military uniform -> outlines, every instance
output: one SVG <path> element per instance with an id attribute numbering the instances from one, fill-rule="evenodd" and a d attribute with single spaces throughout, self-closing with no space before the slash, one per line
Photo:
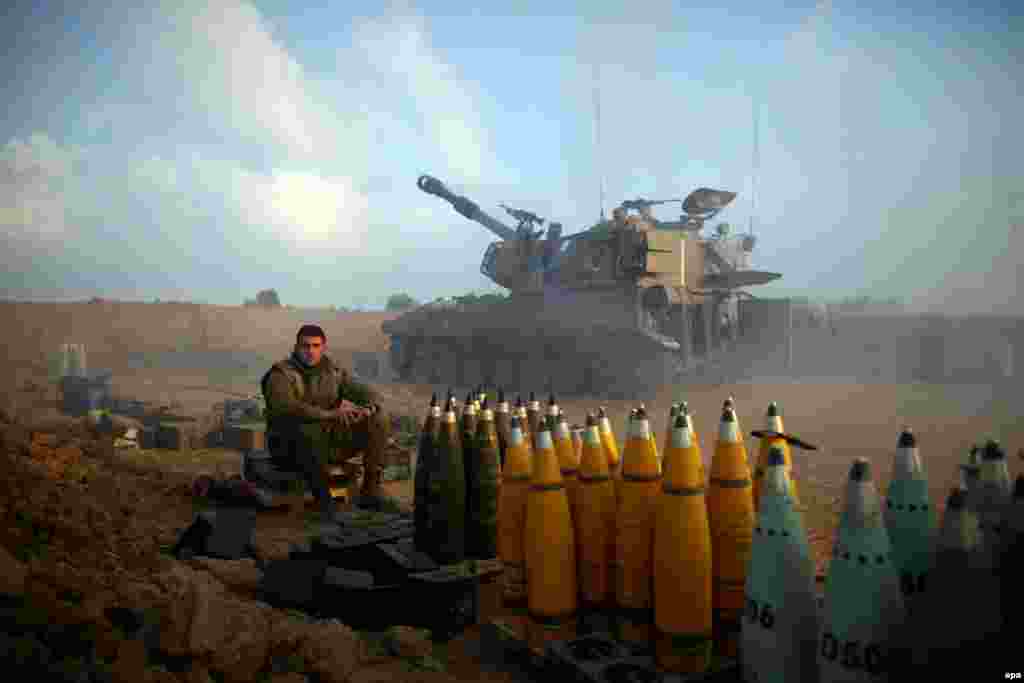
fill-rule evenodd
<path id="1" fill-rule="evenodd" d="M 331 501 L 324 470 L 329 463 L 349 457 L 362 450 L 364 456 L 364 473 L 362 493 L 368 496 L 379 495 L 380 458 L 387 440 L 388 423 L 380 413 L 362 419 L 346 428 L 333 420 L 333 409 L 344 399 L 365 407 L 375 405 L 377 397 L 371 389 L 352 380 L 348 373 L 325 355 L 315 367 L 306 367 L 294 353 L 272 366 L 263 377 L 262 388 L 266 401 L 267 447 L 273 460 L 286 466 L 299 466 L 314 494 L 326 510 Z"/>

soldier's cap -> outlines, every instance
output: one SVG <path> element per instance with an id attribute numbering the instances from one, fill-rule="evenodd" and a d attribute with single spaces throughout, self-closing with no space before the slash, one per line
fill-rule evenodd
<path id="1" fill-rule="evenodd" d="M 779 412 L 778 407 L 775 401 L 771 401 L 769 405 L 766 413 L 768 417 L 779 417 Z"/>
<path id="2" fill-rule="evenodd" d="M 802 440 L 795 436 L 781 432 L 769 430 L 752 430 L 750 434 L 756 438 L 778 438 L 783 439 L 787 443 L 798 447 L 805 450 L 818 450 L 818 447 Z"/>
<path id="3" fill-rule="evenodd" d="M 899 437 L 898 444 L 898 448 L 912 448 L 916 447 L 916 438 L 909 427 L 905 427 Z"/>

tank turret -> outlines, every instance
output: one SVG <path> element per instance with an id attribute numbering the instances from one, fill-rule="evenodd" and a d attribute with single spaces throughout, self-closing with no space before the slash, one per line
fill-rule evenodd
<path id="1" fill-rule="evenodd" d="M 503 386 L 507 389 L 555 391 L 559 394 L 595 393 L 610 386 L 628 394 L 633 388 L 667 380 L 711 357 L 729 339 L 743 338 L 742 330 L 722 330 L 720 320 L 739 321 L 738 298 L 755 307 L 744 288 L 776 280 L 781 274 L 749 269 L 752 236 L 700 236 L 704 225 L 734 200 L 737 193 L 701 187 L 682 199 L 628 199 L 613 211 L 613 218 L 565 236 L 561 223 L 551 222 L 543 239 L 545 219 L 526 210 L 500 205 L 517 223 L 514 228 L 486 213 L 473 201 L 450 191 L 439 179 L 423 174 L 416 183 L 421 190 L 449 202 L 460 215 L 481 225 L 500 238 L 488 246 L 480 267 L 482 273 L 512 294 L 506 302 L 449 308 L 423 307 L 384 324 L 384 332 L 392 339 L 392 368 L 401 380 L 425 382 L 464 382 L 464 386 Z M 679 203 L 679 220 L 661 221 L 653 216 L 652 207 Z M 746 319 L 767 320 L 775 315 L 751 314 Z"/>

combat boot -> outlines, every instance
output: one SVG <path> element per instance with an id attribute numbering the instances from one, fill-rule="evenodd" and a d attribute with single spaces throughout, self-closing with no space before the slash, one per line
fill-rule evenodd
<path id="1" fill-rule="evenodd" d="M 379 405 L 374 405 L 374 412 L 368 417 L 366 449 L 363 454 L 363 477 L 359 495 L 353 502 L 355 506 L 364 509 L 385 512 L 398 512 L 402 508 L 398 500 L 383 493 L 382 480 L 382 464 L 387 446 L 389 442 L 391 429 L 390 422 Z"/>

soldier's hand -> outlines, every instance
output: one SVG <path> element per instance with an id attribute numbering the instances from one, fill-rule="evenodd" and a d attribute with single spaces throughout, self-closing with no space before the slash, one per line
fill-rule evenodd
<path id="1" fill-rule="evenodd" d="M 347 400 L 342 400 L 338 407 L 333 411 L 336 420 L 341 424 L 348 427 L 371 413 L 369 409 L 357 405 Z"/>

